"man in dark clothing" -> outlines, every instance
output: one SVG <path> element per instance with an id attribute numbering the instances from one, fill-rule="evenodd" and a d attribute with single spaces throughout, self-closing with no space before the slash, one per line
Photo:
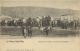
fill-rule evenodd
<path id="1" fill-rule="evenodd" d="M 29 37 L 33 36 L 32 35 L 32 27 L 30 26 L 28 26 L 27 31 Z"/>
<path id="2" fill-rule="evenodd" d="M 2 20 L 1 22 L 1 26 L 5 26 L 6 22 L 5 24 L 5 20 Z"/>
<path id="3" fill-rule="evenodd" d="M 74 22 L 74 29 L 77 29 L 78 25 L 78 21 L 76 19 Z"/>
<path id="4" fill-rule="evenodd" d="M 32 26 L 32 18 L 31 17 L 27 19 L 27 26 Z"/>

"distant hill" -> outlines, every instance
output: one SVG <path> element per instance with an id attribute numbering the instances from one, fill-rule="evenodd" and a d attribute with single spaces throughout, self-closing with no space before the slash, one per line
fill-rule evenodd
<path id="1" fill-rule="evenodd" d="M 55 17 L 60 16 L 68 16 L 66 15 L 70 16 L 68 15 L 72 16 L 76 16 L 74 15 L 79 16 L 80 16 L 80 11 L 76 10 L 66 9 L 60 9 L 54 8 L 40 7 L 32 7 L 26 6 L 28 7 L 24 6 L 20 6 L 16 7 L 2 7 L 1 10 L 1 14 L 4 15 L 10 16 L 13 17 L 30 17 L 43 16 L 49 16 L 47 15 L 52 16 L 57 16 Z"/>

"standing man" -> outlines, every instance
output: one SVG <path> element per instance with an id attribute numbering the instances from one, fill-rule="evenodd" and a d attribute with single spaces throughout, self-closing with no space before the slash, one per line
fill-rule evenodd
<path id="1" fill-rule="evenodd" d="M 32 35 L 32 27 L 30 26 L 27 27 L 28 36 L 31 37 Z"/>

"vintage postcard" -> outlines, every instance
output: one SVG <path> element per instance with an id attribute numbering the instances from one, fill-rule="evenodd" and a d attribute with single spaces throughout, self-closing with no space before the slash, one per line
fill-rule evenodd
<path id="1" fill-rule="evenodd" d="M 0 51 L 80 51 L 80 0 L 0 0 Z"/>

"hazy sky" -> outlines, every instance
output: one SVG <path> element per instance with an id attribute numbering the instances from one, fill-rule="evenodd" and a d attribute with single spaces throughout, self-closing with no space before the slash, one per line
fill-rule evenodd
<path id="1" fill-rule="evenodd" d="M 74 9 L 74 10 L 80 10 L 80 0 L 2 0 L 2 2 L 0 2 L 0 5 L 2 5 L 2 6 L 40 6 L 40 7 L 52 7 L 52 8 L 60 8 L 60 9 Z M 0 0 L 1 1 L 1 0 Z"/>

